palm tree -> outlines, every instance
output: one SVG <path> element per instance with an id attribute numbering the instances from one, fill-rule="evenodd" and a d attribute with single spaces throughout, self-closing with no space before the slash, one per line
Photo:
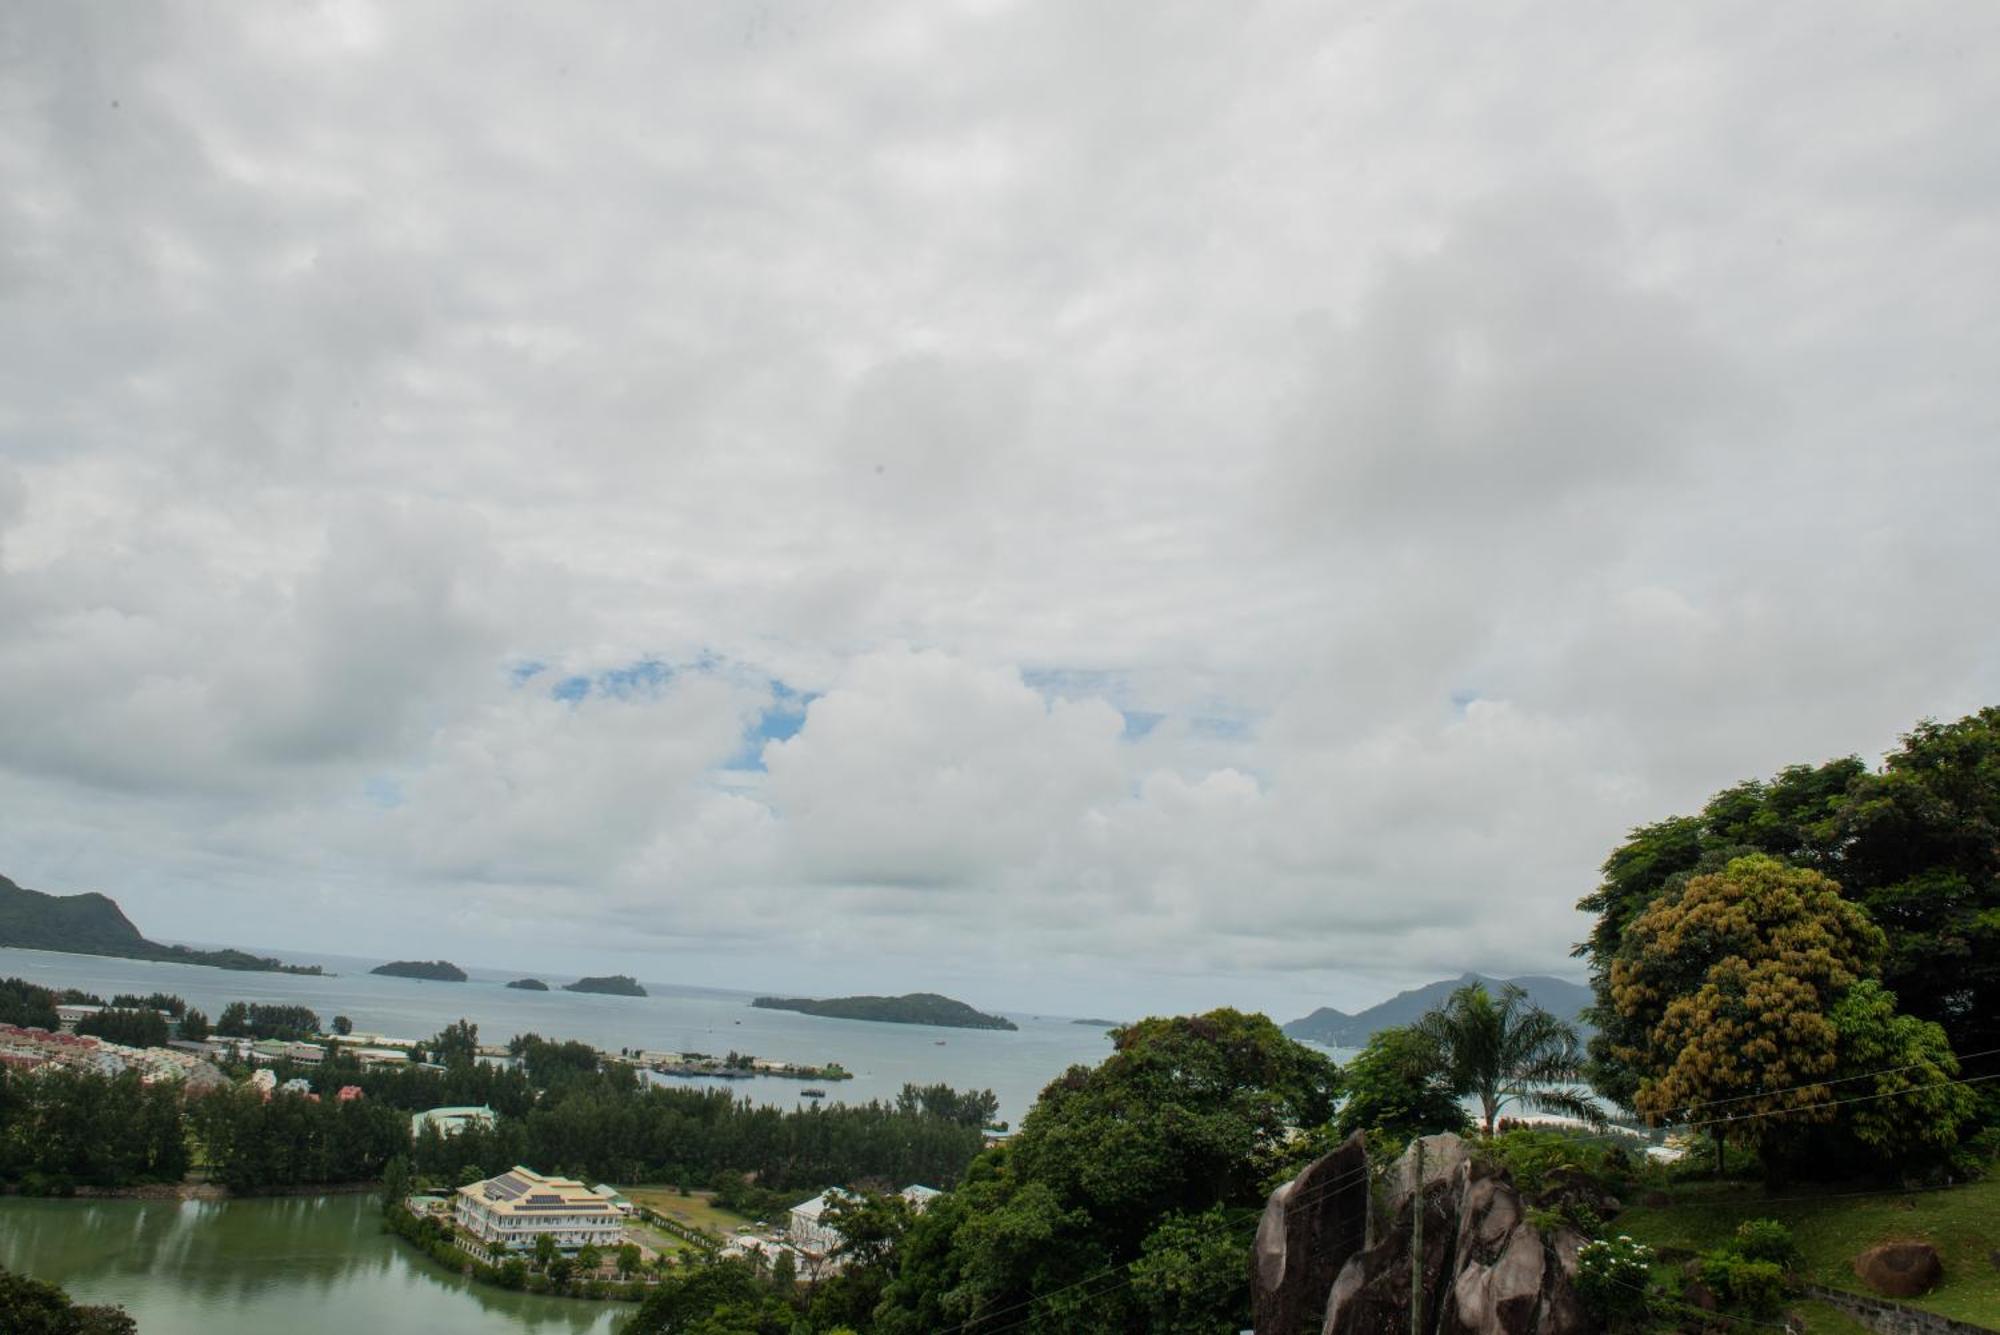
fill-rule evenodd
<path id="1" fill-rule="evenodd" d="M 1421 1017 L 1410 1027 L 1431 1046 L 1450 1086 L 1457 1095 L 1478 1095 L 1486 1134 L 1492 1136 L 1500 1110 L 1513 1101 L 1541 1111 L 1568 1114 L 1601 1126 L 1605 1116 L 1593 1101 L 1564 1086 L 1581 1078 L 1583 1051 L 1577 1034 L 1569 1024 L 1528 1000 L 1525 991 L 1512 983 L 1503 985 L 1498 1002 L 1477 981 L 1455 990 L 1443 1005 Z"/>

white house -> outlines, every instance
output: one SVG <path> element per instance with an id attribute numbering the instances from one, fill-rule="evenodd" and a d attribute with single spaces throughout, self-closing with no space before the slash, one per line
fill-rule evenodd
<path id="1" fill-rule="evenodd" d="M 457 1106 L 436 1108 L 415 1114 L 411 1117 L 411 1135 L 413 1140 L 418 1139 L 426 1125 L 436 1126 L 441 1135 L 453 1135 L 473 1125 L 490 1128 L 495 1124 L 496 1114 L 492 1108 L 484 1106 Z"/>
<path id="2" fill-rule="evenodd" d="M 789 1241 L 801 1251 L 817 1255 L 824 1255 L 833 1251 L 841 1242 L 841 1236 L 824 1217 L 835 1200 L 846 1198 L 852 1194 L 835 1187 L 791 1208 L 786 1235 Z"/>
<path id="3" fill-rule="evenodd" d="M 827 1215 L 835 1200 L 855 1198 L 853 1193 L 834 1187 L 790 1209 L 786 1237 L 801 1252 L 817 1257 L 823 1257 L 835 1251 L 844 1240 Z M 914 1212 L 921 1213 L 940 1192 L 935 1189 L 913 1183 L 897 1194 L 911 1205 Z"/>
<path id="4" fill-rule="evenodd" d="M 505 1174 L 457 1189 L 453 1211 L 455 1224 L 494 1251 L 525 1251 L 534 1248 L 538 1236 L 549 1235 L 559 1249 L 569 1253 L 589 1244 L 608 1250 L 623 1241 L 623 1216 L 614 1204 L 576 1180 L 546 1177 L 518 1165 Z"/>

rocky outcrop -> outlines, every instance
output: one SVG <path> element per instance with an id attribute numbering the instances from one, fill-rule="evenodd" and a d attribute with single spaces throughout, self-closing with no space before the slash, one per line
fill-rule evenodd
<path id="1" fill-rule="evenodd" d="M 1885 1243 L 1869 1249 L 1855 1258 L 1851 1265 L 1856 1277 L 1877 1293 L 1887 1297 L 1916 1297 L 1930 1292 L 1943 1278 L 1942 1259 L 1934 1246 L 1921 1240 Z"/>
<path id="2" fill-rule="evenodd" d="M 1253 1245 L 1253 1316 L 1256 1331 L 1298 1335 L 1316 1335 L 1324 1312 L 1326 1296 L 1342 1263 L 1367 1245 L 1369 1202 L 1368 1163 L 1364 1137 L 1358 1132 L 1332 1152 L 1271 1193 Z"/>
<path id="3" fill-rule="evenodd" d="M 1258 1335 L 1407 1335 L 1413 1301 L 1422 1305 L 1419 1329 L 1425 1335 L 1579 1335 L 1594 1328 L 1572 1287 L 1583 1236 L 1563 1227 L 1548 1235 L 1529 1221 L 1526 1206 L 1506 1174 L 1482 1164 L 1458 1136 L 1424 1137 L 1421 1182 L 1413 1146 L 1386 1174 L 1379 1227 L 1369 1230 L 1370 1202 L 1309 1189 L 1308 1181 L 1331 1177 L 1331 1155 L 1273 1194 L 1260 1233 L 1252 1287 Z M 1413 1298 L 1411 1238 L 1417 1210 L 1423 1211 L 1423 1244 Z M 1316 1306 L 1295 1296 L 1299 1285 L 1325 1294 Z M 1335 1154 L 1352 1156 L 1359 1147 L 1352 1140 Z M 1285 1244 L 1275 1257 L 1272 1245 L 1281 1235 Z M 1329 1272 L 1332 1284 L 1318 1288 Z"/>

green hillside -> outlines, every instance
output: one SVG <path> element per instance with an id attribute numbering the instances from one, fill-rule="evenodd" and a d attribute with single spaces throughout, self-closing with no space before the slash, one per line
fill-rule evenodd
<path id="1" fill-rule="evenodd" d="M 61 897 L 25 888 L 0 875 L 0 946 L 58 951 L 80 954 L 187 963 L 240 971 L 261 971 L 321 974 L 320 966 L 293 966 L 235 949 L 202 950 L 176 945 L 165 945 L 147 940 L 110 897 L 92 892 Z"/>
<path id="2" fill-rule="evenodd" d="M 1888 1240 L 1923 1240 L 1937 1246 L 1945 1264 L 1945 1281 L 1928 1297 L 1905 1300 L 1912 1305 L 1982 1326 L 2000 1328 L 2000 1268 L 1990 1259 L 2000 1248 L 2000 1180 L 1986 1180 L 1946 1190 L 1866 1193 L 1852 1186 L 1827 1190 L 1787 1189 L 1774 1196 L 1759 1188 L 1737 1184 L 1696 1183 L 1675 1188 L 1666 1206 L 1630 1208 L 1617 1216 L 1614 1229 L 1658 1249 L 1704 1250 L 1726 1244 L 1741 1221 L 1754 1218 L 1775 1218 L 1788 1225 L 1805 1258 L 1805 1279 L 1828 1287 L 1864 1292 L 1850 1268 L 1856 1254 Z"/>

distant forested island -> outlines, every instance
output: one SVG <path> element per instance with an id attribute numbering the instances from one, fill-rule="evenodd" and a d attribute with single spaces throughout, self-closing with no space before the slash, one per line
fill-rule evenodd
<path id="1" fill-rule="evenodd" d="M 523 978 L 508 982 L 505 987 L 513 989 L 546 992 L 550 990 L 548 984 L 538 978 Z"/>
<path id="2" fill-rule="evenodd" d="M 960 1001 L 930 993 L 914 993 L 896 997 L 862 996 L 824 999 L 760 997 L 752 1002 L 753 1007 L 793 1011 L 813 1015 L 892 1023 L 989 1030 L 1016 1030 L 1019 1026 L 1004 1017 L 985 1014 Z"/>
<path id="3" fill-rule="evenodd" d="M 467 981 L 468 975 L 456 965 L 444 960 L 430 961 L 397 961 L 386 963 L 370 970 L 370 974 L 437 981 L 462 982 Z"/>
<path id="4" fill-rule="evenodd" d="M 90 955 L 192 964 L 238 971 L 261 971 L 316 975 L 324 973 L 319 965 L 299 966 L 229 948 L 208 950 L 156 943 L 144 937 L 113 900 L 96 892 L 59 896 L 23 888 L 5 876 L 0 876 L 0 946 L 47 950 Z"/>
<path id="5" fill-rule="evenodd" d="M 1075 1025 L 1085 1025 L 1100 1028 L 1113 1028 L 1122 1027 L 1125 1022 L 1096 1018 L 1077 1018 L 1070 1022 Z"/>
<path id="6" fill-rule="evenodd" d="M 633 977 L 622 975 L 601 977 L 585 977 L 573 983 L 564 985 L 563 990 L 572 992 L 641 997 L 649 995 Z"/>

